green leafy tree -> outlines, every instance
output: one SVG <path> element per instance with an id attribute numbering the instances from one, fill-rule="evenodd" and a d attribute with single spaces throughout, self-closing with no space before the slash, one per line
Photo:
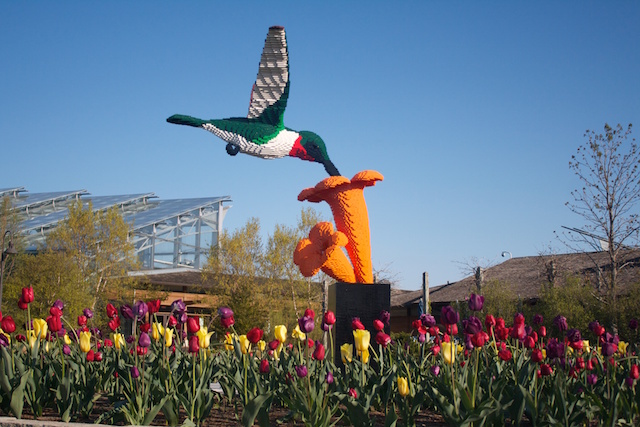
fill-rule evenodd
<path id="1" fill-rule="evenodd" d="M 8 197 L 4 197 L 0 203 L 0 235 L 3 239 L 5 246 L 1 248 L 0 253 L 3 253 L 8 247 L 10 241 L 13 245 L 14 249 L 18 251 L 23 247 L 22 240 L 20 233 L 19 222 L 19 217 L 12 208 L 12 200 Z M 5 257 L 2 274 L 3 286 L 9 281 L 12 274 L 15 269 L 16 261 L 16 257 L 12 256 Z M 0 297 L 5 295 L 4 289 L 0 289 Z M 0 302 L 4 302 L 4 299 L 0 299 Z M 0 309 L 4 309 L 4 303 Z"/>

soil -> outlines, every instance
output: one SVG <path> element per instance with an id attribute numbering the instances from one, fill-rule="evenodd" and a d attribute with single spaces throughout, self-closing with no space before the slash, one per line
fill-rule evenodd
<path id="1" fill-rule="evenodd" d="M 236 416 L 234 405 L 227 404 L 223 401 L 212 409 L 210 415 L 200 426 L 207 427 L 232 426 L 240 425 L 239 419 Z M 290 413 L 288 409 L 281 407 L 272 407 L 270 414 L 270 426 L 302 426 L 302 423 L 294 419 L 290 419 Z M 416 417 L 416 426 L 429 427 L 441 427 L 446 425 L 441 416 L 427 411 L 419 413 Z M 111 405 L 106 398 L 100 398 L 95 404 L 94 410 L 89 418 L 83 418 L 74 420 L 79 423 L 95 423 L 98 418 L 102 413 L 111 409 Z M 52 409 L 45 409 L 43 415 L 37 420 L 50 421 L 61 421 L 56 411 Z M 372 411 L 371 416 L 376 418 L 376 427 L 384 427 L 384 414 Z M 154 420 L 153 425 L 162 426 L 166 425 L 165 419 L 161 413 Z M 23 419 L 34 419 L 33 415 L 28 408 L 23 414 Z M 184 421 L 186 414 L 182 413 L 180 422 Z M 340 421 L 337 425 L 348 425 Z"/>

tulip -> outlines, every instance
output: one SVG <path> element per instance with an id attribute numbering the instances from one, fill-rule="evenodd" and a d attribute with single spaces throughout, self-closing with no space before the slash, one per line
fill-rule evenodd
<path id="1" fill-rule="evenodd" d="M 48 327 L 47 323 L 44 319 L 36 318 L 37 319 L 33 319 L 33 327 L 35 334 L 35 336 L 41 339 L 45 339 L 47 333 Z"/>
<path id="2" fill-rule="evenodd" d="M 549 340 L 546 346 L 546 351 L 547 355 L 550 359 L 563 358 L 565 352 L 564 343 L 560 342 L 554 338 Z"/>
<path id="3" fill-rule="evenodd" d="M 140 374 L 139 370 L 137 366 L 133 366 L 130 368 L 131 374 L 131 376 L 135 379 L 139 377 L 140 375 Z"/>
<path id="4" fill-rule="evenodd" d="M 246 335 L 241 335 L 237 338 L 240 345 L 240 347 L 242 354 L 246 354 L 249 352 L 250 346 L 251 344 Z"/>
<path id="5" fill-rule="evenodd" d="M 632 364 L 630 370 L 630 376 L 631 378 L 636 380 L 640 378 L 640 367 L 636 364 Z"/>
<path id="6" fill-rule="evenodd" d="M 22 301 L 26 304 L 28 304 L 34 301 L 34 292 L 33 287 L 24 287 L 26 288 L 22 288 L 22 294 L 21 292 Z"/>
<path id="7" fill-rule="evenodd" d="M 325 349 L 323 344 L 318 341 L 316 341 L 315 346 L 314 353 L 313 351 L 312 357 L 316 360 L 322 361 L 325 357 Z"/>
<path id="8" fill-rule="evenodd" d="M 437 344 L 433 346 L 431 350 L 432 350 L 433 355 L 436 356 L 440 353 L 441 349 L 440 345 L 437 345 Z"/>
<path id="9" fill-rule="evenodd" d="M 120 326 L 120 317 L 116 315 L 108 322 L 108 324 L 109 328 L 113 331 L 116 331 Z"/>
<path id="10" fill-rule="evenodd" d="M 187 329 L 189 333 L 193 334 L 197 332 L 200 328 L 200 324 L 199 317 L 189 317 L 187 321 Z"/>
<path id="11" fill-rule="evenodd" d="M 87 317 L 83 315 L 79 315 L 77 319 L 78 326 L 86 326 L 87 322 Z"/>
<path id="12" fill-rule="evenodd" d="M 445 363 L 451 365 L 455 362 L 456 350 L 456 345 L 450 342 L 442 342 L 441 344 L 442 354 Z"/>
<path id="13" fill-rule="evenodd" d="M 482 331 L 482 323 L 478 317 L 471 316 L 467 319 L 463 320 L 463 325 L 464 333 L 468 335 L 473 335 L 481 331 Z"/>
<path id="14" fill-rule="evenodd" d="M 533 324 L 535 325 L 539 325 L 543 323 L 543 316 L 540 314 L 535 314 L 533 318 Z"/>
<path id="15" fill-rule="evenodd" d="M 419 335 L 423 335 L 427 333 L 427 329 L 424 326 L 421 320 L 417 319 L 413 320 L 411 325 L 412 329 L 416 330 Z"/>
<path id="16" fill-rule="evenodd" d="M 366 330 L 361 329 L 357 329 L 353 331 L 353 333 L 355 346 L 357 351 L 361 352 L 369 349 L 370 342 L 370 332 Z"/>
<path id="17" fill-rule="evenodd" d="M 113 304 L 109 303 L 108 303 L 106 307 L 106 312 L 108 317 L 111 318 L 112 318 L 118 314 L 117 310 Z"/>
<path id="18" fill-rule="evenodd" d="M 142 301 L 139 301 L 134 304 L 133 309 L 133 313 L 140 319 L 144 318 L 148 312 L 148 308 L 146 303 Z"/>
<path id="19" fill-rule="evenodd" d="M 233 316 L 231 316 L 226 318 L 222 317 L 221 320 L 221 324 L 223 327 L 228 329 L 229 328 L 235 324 L 235 321 Z"/>
<path id="20" fill-rule="evenodd" d="M 450 306 L 446 306 L 442 308 L 441 313 L 441 323 L 445 325 L 446 326 L 450 325 L 457 324 L 459 320 L 459 314 Z"/>
<path id="21" fill-rule="evenodd" d="M 28 306 L 28 303 L 24 302 L 23 298 L 24 297 L 20 296 L 18 302 L 18 307 L 22 310 L 27 310 Z"/>
<path id="22" fill-rule="evenodd" d="M 148 312 L 149 314 L 153 314 L 159 312 L 161 303 L 160 299 L 155 299 L 157 300 L 148 301 L 147 304 Z"/>
<path id="23" fill-rule="evenodd" d="M 173 301 L 170 307 L 170 311 L 173 313 L 174 312 L 182 312 L 186 311 L 186 305 L 181 298 L 177 300 Z"/>
<path id="24" fill-rule="evenodd" d="M 298 324 L 296 326 L 293 332 L 292 333 L 292 338 L 294 339 L 298 339 L 301 341 L 305 341 L 306 339 L 306 334 L 302 332 Z"/>
<path id="25" fill-rule="evenodd" d="M 334 377 L 332 372 L 327 372 L 325 379 L 326 383 L 330 385 L 331 384 L 334 382 Z"/>
<path id="26" fill-rule="evenodd" d="M 365 328 L 364 326 L 358 317 L 354 317 L 352 320 L 351 326 L 353 330 L 364 330 Z"/>
<path id="27" fill-rule="evenodd" d="M 72 341 L 68 334 L 65 333 L 63 336 L 63 342 L 68 345 L 70 345 Z"/>
<path id="28" fill-rule="evenodd" d="M 167 322 L 167 326 L 170 327 L 174 327 L 176 326 L 178 322 L 174 315 L 170 315 Z"/>
<path id="29" fill-rule="evenodd" d="M 295 370 L 298 376 L 298 377 L 303 378 L 307 376 L 308 372 L 308 370 L 306 366 L 305 365 L 301 365 L 299 366 L 295 366 Z"/>
<path id="30" fill-rule="evenodd" d="M 3 331 L 10 334 L 14 332 L 16 328 L 16 326 L 12 316 L 8 315 L 4 316 L 0 322 L 0 326 Z"/>
<path id="31" fill-rule="evenodd" d="M 541 337 L 546 337 L 546 327 L 544 326 L 540 326 L 537 333 Z"/>
<path id="32" fill-rule="evenodd" d="M 582 339 L 581 334 L 579 330 L 575 328 L 571 328 L 567 333 L 567 340 L 571 343 L 577 343 L 579 347 L 575 347 L 573 348 L 580 349 L 582 348 Z"/>
<path id="33" fill-rule="evenodd" d="M 145 332 L 141 332 L 138 341 L 138 346 L 139 346 L 143 348 L 147 348 L 149 347 L 151 343 L 151 339 L 147 333 Z"/>
<path id="34" fill-rule="evenodd" d="M 379 332 L 384 330 L 385 325 L 384 324 L 381 320 L 377 319 L 376 318 L 373 322 L 374 329 Z"/>
<path id="35" fill-rule="evenodd" d="M 533 362 L 540 363 L 543 359 L 543 355 L 541 350 L 539 349 L 534 349 L 531 354 L 531 359 Z"/>
<path id="36" fill-rule="evenodd" d="M 500 350 L 498 353 L 499 358 L 505 361 L 511 360 L 512 356 L 512 354 L 510 350 L 504 349 L 506 350 Z"/>
<path id="37" fill-rule="evenodd" d="M 352 398 L 357 399 L 358 396 L 357 392 L 354 388 L 350 388 L 348 392 L 348 393 Z"/>
<path id="38" fill-rule="evenodd" d="M 475 294 L 472 293 L 469 298 L 468 303 L 469 309 L 472 311 L 481 311 L 483 307 L 484 301 L 484 296 Z"/>
<path id="39" fill-rule="evenodd" d="M 60 316 L 48 316 L 46 320 L 48 327 L 48 329 L 52 332 L 56 333 L 62 329 L 62 325 L 61 318 Z"/>
<path id="40" fill-rule="evenodd" d="M 199 350 L 199 340 L 197 336 L 196 335 L 192 335 L 189 340 L 189 346 L 188 348 L 190 353 L 197 353 Z"/>
<path id="41" fill-rule="evenodd" d="M 406 377 L 398 377 L 397 380 L 398 390 L 399 394 L 403 397 L 407 396 L 409 393 L 409 386 L 408 381 Z"/>
<path id="42" fill-rule="evenodd" d="M 253 328 L 247 332 L 247 337 L 251 343 L 252 344 L 256 344 L 261 340 L 262 340 L 264 334 L 263 330 L 260 329 L 256 327 L 257 328 Z"/>
<path id="43" fill-rule="evenodd" d="M 49 311 L 51 316 L 62 316 L 63 314 L 62 310 L 54 304 L 50 309 Z M 1 318 L 1 314 L 0 312 L 0 316 Z"/>
<path id="44" fill-rule="evenodd" d="M 118 351 L 126 345 L 124 335 L 120 333 L 115 333 L 111 335 L 114 346 Z"/>
<path id="45" fill-rule="evenodd" d="M 87 319 L 89 319 L 93 318 L 94 314 L 92 310 L 88 308 L 85 308 L 83 311 L 83 315 L 86 316 Z"/>
<path id="46" fill-rule="evenodd" d="M 85 353 L 89 352 L 90 349 L 91 351 L 91 333 L 87 331 L 81 331 L 79 335 L 79 343 L 81 351 Z"/>
<path id="47" fill-rule="evenodd" d="M 196 332 L 196 336 L 198 337 L 200 349 L 201 348 L 207 349 L 210 345 L 210 341 L 211 337 L 214 333 L 212 330 L 212 332 L 208 332 L 208 328 L 204 326 L 203 326 Z"/>
<path id="48" fill-rule="evenodd" d="M 162 324 L 158 322 L 153 322 L 151 332 L 151 336 L 155 341 L 159 341 L 160 339 L 164 334 L 164 328 Z"/>
<path id="49" fill-rule="evenodd" d="M 313 331 L 314 327 L 314 321 L 313 317 L 307 316 L 306 315 L 298 319 L 298 325 L 303 333 L 307 334 Z"/>
<path id="50" fill-rule="evenodd" d="M 264 359 L 260 362 L 259 371 L 261 374 L 265 374 L 269 372 L 270 371 L 270 367 L 269 362 L 267 359 Z"/>
<path id="51" fill-rule="evenodd" d="M 330 326 L 334 325 L 336 321 L 336 319 L 335 314 L 331 311 L 326 311 L 323 317 L 324 323 Z"/>
<path id="52" fill-rule="evenodd" d="M 128 319 L 132 319 L 134 318 L 134 314 L 133 310 L 131 306 L 127 304 L 120 306 L 120 312 L 123 318 Z"/>
<path id="53" fill-rule="evenodd" d="M 510 331 L 510 336 L 515 339 L 522 340 L 526 335 L 525 327 L 524 323 L 514 323 L 513 329 L 512 327 Z"/>
<path id="54" fill-rule="evenodd" d="M 422 314 L 420 317 L 420 321 L 421 321 L 423 326 L 428 328 L 435 327 L 437 323 L 435 317 L 429 314 Z"/>
<path id="55" fill-rule="evenodd" d="M 86 360 L 90 362 L 94 361 L 95 357 L 95 354 L 93 350 L 89 350 L 86 354 Z"/>
<path id="56" fill-rule="evenodd" d="M 593 386 L 594 385 L 597 383 L 598 378 L 596 374 L 590 374 L 588 375 L 587 376 L 587 382 L 588 384 Z"/>
<path id="57" fill-rule="evenodd" d="M 567 330 L 568 329 L 568 325 L 566 317 L 559 315 L 554 318 L 553 323 L 556 327 L 561 333 Z"/>
<path id="58" fill-rule="evenodd" d="M 174 329 L 166 328 L 165 327 L 164 333 L 165 347 L 170 348 L 173 342 L 173 339 Z"/>
<path id="59" fill-rule="evenodd" d="M 353 347 L 351 344 L 345 343 L 340 347 L 341 357 L 343 363 L 352 362 Z"/>
<path id="60" fill-rule="evenodd" d="M 375 339 L 378 344 L 383 346 L 385 349 L 391 342 L 391 337 L 385 333 L 381 331 L 376 334 Z"/>
<path id="61" fill-rule="evenodd" d="M 542 376 L 548 376 L 552 374 L 553 372 L 553 368 L 548 364 L 541 364 L 540 367 L 540 371 Z"/>

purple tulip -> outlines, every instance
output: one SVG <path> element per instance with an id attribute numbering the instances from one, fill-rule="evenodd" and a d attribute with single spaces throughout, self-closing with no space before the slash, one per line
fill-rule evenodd
<path id="1" fill-rule="evenodd" d="M 390 312 L 385 310 L 384 310 L 380 313 L 379 320 L 380 320 L 386 325 L 388 325 L 390 321 Z"/>
<path id="2" fill-rule="evenodd" d="M 228 307 L 220 307 L 218 310 L 218 315 L 222 318 L 229 318 L 233 316 L 234 316 L 234 312 Z"/>
<path id="3" fill-rule="evenodd" d="M 418 339 L 419 343 L 422 344 L 426 341 L 426 334 L 419 334 Z"/>
<path id="4" fill-rule="evenodd" d="M 137 366 L 132 366 L 130 370 L 131 372 L 131 374 L 134 379 L 139 377 L 140 375 L 139 368 L 138 370 Z"/>
<path id="5" fill-rule="evenodd" d="M 562 316 L 563 315 L 559 315 L 554 318 L 553 323 L 556 328 L 562 333 L 568 329 L 568 325 L 566 317 Z"/>
<path id="6" fill-rule="evenodd" d="M 322 321 L 321 324 L 321 329 L 325 332 L 327 332 L 331 330 L 332 329 L 332 325 L 330 325 Z"/>
<path id="7" fill-rule="evenodd" d="M 173 302 L 170 307 L 170 311 L 173 312 L 182 312 L 186 311 L 186 305 L 181 298 L 177 300 L 173 301 Z"/>
<path id="8" fill-rule="evenodd" d="M 333 372 L 328 372 L 326 376 L 326 383 L 328 384 L 332 384 L 334 381 L 334 377 L 332 373 Z"/>
<path id="9" fill-rule="evenodd" d="M 429 314 L 422 314 L 420 317 L 423 326 L 428 328 L 436 326 L 437 323 L 435 317 Z"/>
<path id="10" fill-rule="evenodd" d="M 57 333 L 57 335 L 59 338 L 63 338 L 64 336 L 67 332 L 65 328 L 60 329 Z"/>
<path id="11" fill-rule="evenodd" d="M 71 354 L 71 350 L 69 346 L 66 344 L 64 344 L 63 347 L 63 353 L 68 356 L 69 355 Z"/>
<path id="12" fill-rule="evenodd" d="M 474 349 L 474 346 L 472 341 L 472 337 L 473 335 L 466 334 L 464 339 L 465 345 L 465 349 L 469 351 L 470 351 Z"/>
<path id="13" fill-rule="evenodd" d="M 177 319 L 179 323 L 183 324 L 187 322 L 188 318 L 186 311 L 182 312 L 178 312 L 177 315 Z"/>
<path id="14" fill-rule="evenodd" d="M 138 341 L 138 345 L 141 347 L 146 348 L 150 346 L 151 342 L 151 340 L 148 334 L 144 332 L 141 332 Z"/>
<path id="15" fill-rule="evenodd" d="M 473 335 L 483 330 L 483 326 L 481 320 L 474 316 L 471 316 L 467 319 L 463 320 L 463 325 L 464 333 L 468 335 Z"/>
<path id="16" fill-rule="evenodd" d="M 9 346 L 9 341 L 7 337 L 3 334 L 0 334 L 0 344 L 2 347 L 6 347 Z"/>
<path id="17" fill-rule="evenodd" d="M 571 328 L 567 333 L 567 338 L 569 342 L 574 343 L 578 342 L 583 340 L 582 339 L 581 334 L 579 330 L 575 328 Z"/>
<path id="18" fill-rule="evenodd" d="M 597 382 L 598 378 L 596 374 L 591 374 L 587 375 L 587 383 L 591 385 L 595 385 Z"/>
<path id="19" fill-rule="evenodd" d="M 546 348 L 547 357 L 551 359 L 559 358 L 563 358 L 565 350 L 564 348 L 564 344 L 553 338 L 548 341 Z"/>
<path id="20" fill-rule="evenodd" d="M 133 313 L 140 319 L 144 318 L 148 312 L 148 307 L 146 303 L 142 301 L 139 301 L 134 304 L 133 311 Z"/>
<path id="21" fill-rule="evenodd" d="M 468 303 L 469 309 L 472 311 L 481 311 L 483 307 L 484 301 L 484 296 L 475 294 L 472 293 L 469 298 Z"/>
<path id="22" fill-rule="evenodd" d="M 133 310 L 131 306 L 127 304 L 125 304 L 120 307 L 120 311 L 123 318 L 131 320 L 135 317 L 134 316 Z"/>
<path id="23" fill-rule="evenodd" d="M 92 310 L 88 308 L 85 308 L 83 311 L 84 317 L 85 315 L 87 319 L 89 319 L 93 318 L 94 314 Z"/>
<path id="24" fill-rule="evenodd" d="M 62 300 L 58 299 L 53 303 L 53 307 L 55 307 L 61 311 L 64 309 L 64 304 Z"/>
<path id="25" fill-rule="evenodd" d="M 440 367 L 437 365 L 432 365 L 430 369 L 431 373 L 435 376 L 438 376 L 440 372 Z"/>
<path id="26" fill-rule="evenodd" d="M 302 378 L 307 376 L 308 372 L 307 367 L 304 365 L 300 365 L 295 367 L 296 372 L 298 376 L 298 377 Z"/>
<path id="27" fill-rule="evenodd" d="M 533 324 L 535 325 L 539 325 L 543 323 L 543 316 L 539 314 L 536 314 L 533 318 Z"/>
<path id="28" fill-rule="evenodd" d="M 627 387 L 632 388 L 634 383 L 634 379 L 630 377 L 627 377 L 625 380 Z"/>
<path id="29" fill-rule="evenodd" d="M 129 344 L 133 343 L 135 340 L 135 336 L 131 335 L 129 336 L 127 336 L 125 340 Z"/>
<path id="30" fill-rule="evenodd" d="M 298 320 L 298 324 L 300 328 L 300 329 L 303 333 L 307 334 L 313 331 L 314 327 L 314 319 L 310 316 L 304 316 L 299 319 Z"/>
<path id="31" fill-rule="evenodd" d="M 638 320 L 637 318 L 632 318 L 629 322 L 629 329 L 633 330 L 637 330 L 639 325 Z"/>
<path id="32" fill-rule="evenodd" d="M 459 315 L 457 311 L 450 306 L 446 306 L 442 308 L 441 315 L 441 323 L 445 325 L 445 326 L 448 325 L 457 324 L 459 320 Z"/>

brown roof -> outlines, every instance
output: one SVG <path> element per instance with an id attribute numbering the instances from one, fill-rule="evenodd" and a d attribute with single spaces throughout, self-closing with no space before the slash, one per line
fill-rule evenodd
<path id="1" fill-rule="evenodd" d="M 555 276 L 556 284 L 561 284 L 563 276 L 571 275 L 580 277 L 596 285 L 596 264 L 604 268 L 609 265 L 607 252 L 594 252 L 592 253 L 578 253 L 554 255 L 547 255 L 513 258 L 483 271 L 483 283 L 492 282 L 498 282 L 510 286 L 514 293 L 525 300 L 539 297 L 541 286 Z M 476 280 L 475 276 L 469 276 L 457 282 L 428 288 L 430 303 L 445 303 L 465 300 L 472 293 L 477 291 Z M 640 281 L 640 250 L 630 250 L 623 254 L 625 260 L 631 264 L 620 271 L 618 278 L 619 282 L 619 292 L 624 292 L 626 286 Z M 391 306 L 396 307 L 417 302 L 422 296 L 422 291 L 408 291 L 396 290 L 396 296 L 392 291 Z"/>

